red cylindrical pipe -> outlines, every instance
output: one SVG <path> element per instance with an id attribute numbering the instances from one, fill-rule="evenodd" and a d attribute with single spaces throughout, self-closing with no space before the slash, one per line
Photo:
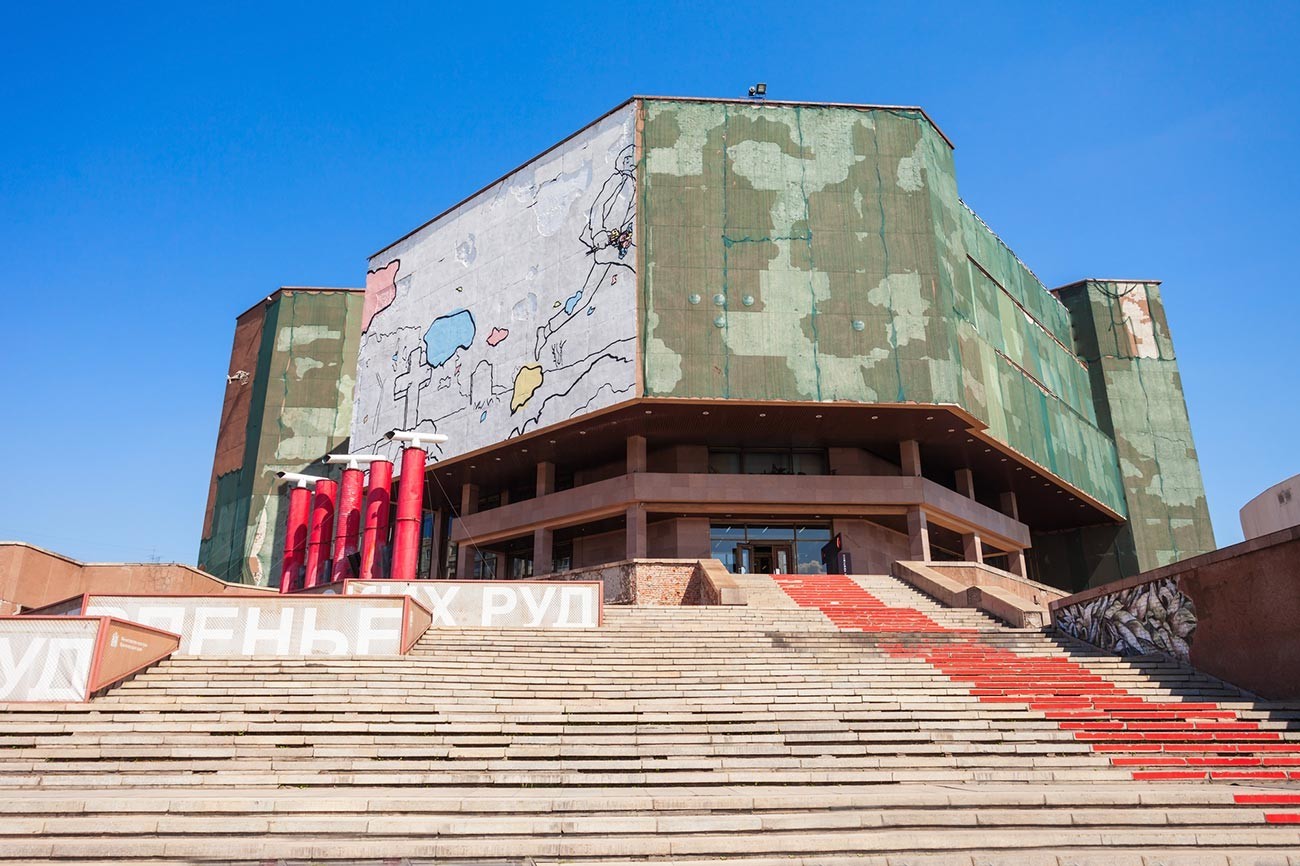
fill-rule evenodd
<path id="1" fill-rule="evenodd" d="M 396 580 L 414 580 L 416 576 L 424 482 L 424 473 L 427 454 L 423 449 L 415 447 L 405 447 L 402 456 L 402 470 L 399 487 L 393 549 L 392 578 Z"/>
<path id="2" fill-rule="evenodd" d="M 366 493 L 363 516 L 364 530 L 360 574 L 361 579 L 376 579 L 382 577 L 384 569 L 381 552 L 387 540 L 388 521 L 391 497 L 392 472 L 393 466 L 389 460 L 371 462 L 369 486 Z"/>
<path id="3" fill-rule="evenodd" d="M 358 552 L 360 540 L 362 493 L 364 484 L 364 471 L 356 468 L 347 468 L 343 472 L 338 498 L 336 514 L 336 531 L 333 564 L 331 576 L 334 581 L 354 577 L 350 557 Z"/>
<path id="4" fill-rule="evenodd" d="M 330 560 L 330 546 L 332 535 L 337 487 L 334 481 L 322 478 L 314 487 L 310 520 L 304 587 L 309 588 L 325 582 L 325 569 Z"/>
<path id="5" fill-rule="evenodd" d="M 286 522 L 286 536 L 280 585 L 280 593 L 287 593 L 297 589 L 306 553 L 311 492 L 306 486 L 293 486 L 289 492 L 289 501 Z"/>

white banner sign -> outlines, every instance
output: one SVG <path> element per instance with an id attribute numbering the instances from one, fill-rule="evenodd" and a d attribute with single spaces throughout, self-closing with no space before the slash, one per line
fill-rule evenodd
<path id="1" fill-rule="evenodd" d="M 346 595 L 408 595 L 426 607 L 432 613 L 432 627 L 473 628 L 489 627 L 504 628 L 565 629 L 597 628 L 600 624 L 603 585 L 597 582 L 461 581 L 435 580 L 400 581 L 393 580 L 347 580 L 344 586 Z"/>
<path id="2" fill-rule="evenodd" d="M 0 701 L 65 701 L 85 701 L 99 625 L 97 621 L 73 619 L 63 621 L 15 617 L 0 620 Z"/>
<path id="3" fill-rule="evenodd" d="M 404 607 L 401 599 L 350 600 L 339 597 L 301 596 L 246 597 L 226 596 L 124 596 L 88 595 L 86 614 L 94 616 L 114 616 L 179 634 L 182 638 L 178 654 L 210 656 L 346 656 L 393 655 L 403 653 Z"/>

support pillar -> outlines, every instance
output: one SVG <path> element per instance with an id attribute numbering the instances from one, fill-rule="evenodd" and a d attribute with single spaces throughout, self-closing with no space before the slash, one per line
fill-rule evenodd
<path id="1" fill-rule="evenodd" d="M 919 442 L 915 440 L 903 440 L 899 442 L 900 452 L 900 467 L 904 476 L 918 477 L 922 476 Z"/>
<path id="2" fill-rule="evenodd" d="M 445 521 L 443 509 L 435 509 L 433 513 L 432 531 L 429 544 L 430 555 L 429 570 L 429 578 L 436 578 L 440 577 L 442 540 Z"/>
<path id="3" fill-rule="evenodd" d="M 462 485 L 460 509 L 461 516 L 472 514 L 476 512 L 478 508 L 479 496 L 479 485 L 466 482 Z"/>
<path id="4" fill-rule="evenodd" d="M 386 550 L 390 507 L 393 464 L 389 460 L 371 462 L 369 484 L 366 494 L 363 514 L 364 534 L 359 578 L 367 580 L 381 578 L 387 573 L 383 555 Z"/>
<path id="5" fill-rule="evenodd" d="M 909 555 L 912 560 L 927 562 L 931 560 L 931 554 L 928 527 L 928 521 L 924 510 L 918 506 L 908 507 L 906 515 L 909 544 Z"/>
<path id="6" fill-rule="evenodd" d="M 533 572 L 534 576 L 542 575 L 551 573 L 553 569 L 553 529 L 540 527 L 534 530 L 533 539 Z"/>
<path id="7" fill-rule="evenodd" d="M 978 533 L 968 533 L 961 536 L 963 548 L 963 559 L 968 562 L 973 562 L 984 563 L 983 555 L 982 542 Z"/>
<path id="8" fill-rule="evenodd" d="M 327 573 L 330 560 L 330 545 L 332 536 L 336 502 L 337 485 L 329 479 L 322 479 L 314 485 L 308 537 L 304 588 L 309 588 L 327 582 Z"/>
<path id="9" fill-rule="evenodd" d="M 628 506 L 626 510 L 626 559 L 632 559 L 645 558 L 647 549 L 647 517 L 643 506 L 639 502 Z"/>
<path id="10" fill-rule="evenodd" d="M 509 560 L 507 554 L 503 552 L 497 552 L 495 555 L 495 568 L 494 579 L 499 580 L 503 580 L 508 578 L 508 566 Z"/>
<path id="11" fill-rule="evenodd" d="M 399 483 L 391 574 L 392 579 L 409 581 L 416 579 L 419 546 L 421 517 L 427 453 L 423 448 L 408 446 L 402 450 L 402 471 Z"/>
<path id="12" fill-rule="evenodd" d="M 646 437 L 639 435 L 627 436 L 626 449 L 626 470 L 628 474 L 647 471 L 647 446 Z"/>
<path id="13" fill-rule="evenodd" d="M 1008 550 L 1008 571 L 1023 578 L 1028 576 L 1024 549 Z M 1015 520 L 1019 521 L 1018 499 L 1015 491 L 1006 491 L 1000 495 L 1000 508 L 1003 513 Z"/>
<path id="14" fill-rule="evenodd" d="M 474 569 L 476 554 L 474 546 L 468 543 L 460 543 L 458 546 L 456 578 L 462 580 L 474 579 Z"/>
<path id="15" fill-rule="evenodd" d="M 970 499 L 975 499 L 975 494 L 972 471 L 968 468 L 963 468 L 955 470 L 955 487 L 958 493 Z"/>
<path id="16" fill-rule="evenodd" d="M 555 491 L 555 464 L 548 461 L 537 462 L 536 483 L 536 496 L 539 498 Z"/>
<path id="17" fill-rule="evenodd" d="M 1020 577 L 1027 577 L 1027 569 L 1024 549 L 1019 549 L 1008 551 L 1008 570 L 1013 574 Z"/>
<path id="18" fill-rule="evenodd" d="M 350 558 L 358 552 L 360 543 L 364 473 L 361 469 L 348 467 L 343 471 L 336 512 L 336 532 L 331 573 L 331 580 L 341 580 L 355 576 Z"/>
<path id="19" fill-rule="evenodd" d="M 289 500 L 286 521 L 286 532 L 280 584 L 280 593 L 288 593 L 299 588 L 298 583 L 305 561 L 308 536 L 308 527 L 311 497 L 311 492 L 305 485 L 297 484 L 289 490 Z"/>

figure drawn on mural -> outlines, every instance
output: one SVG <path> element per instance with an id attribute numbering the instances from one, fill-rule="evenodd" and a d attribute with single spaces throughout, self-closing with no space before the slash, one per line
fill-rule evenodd
<path id="1" fill-rule="evenodd" d="M 353 434 L 357 447 L 396 452 L 382 435 L 395 427 L 445 432 L 455 440 L 454 454 L 471 449 L 481 438 L 502 439 L 609 404 L 635 388 L 634 277 L 635 157 L 629 120 L 592 132 L 590 141 L 574 144 L 574 154 L 519 173 L 406 247 L 400 255 L 369 273 Z M 537 260 L 504 265 L 492 226 L 501 222 L 538 232 Z M 450 453 L 439 445 L 433 458 Z M 487 223 L 478 213 L 495 213 Z"/>
<path id="2" fill-rule="evenodd" d="M 626 269 L 630 274 L 635 272 L 633 266 L 624 260 L 631 246 L 635 204 L 634 189 L 635 158 L 633 145 L 627 145 L 618 156 L 615 173 L 605 181 L 599 194 L 589 209 L 587 223 L 578 239 L 593 259 L 584 283 L 563 302 L 562 309 L 537 331 L 534 359 L 540 362 L 543 350 L 551 336 L 573 320 L 581 312 L 584 316 L 595 300 L 601 285 L 617 279 L 617 269 Z"/>

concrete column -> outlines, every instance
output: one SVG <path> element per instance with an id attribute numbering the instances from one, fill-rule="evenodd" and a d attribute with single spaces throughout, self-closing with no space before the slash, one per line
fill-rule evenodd
<path id="1" fill-rule="evenodd" d="M 927 517 L 924 510 L 918 506 L 913 506 L 908 508 L 906 515 L 909 544 L 909 557 L 915 561 L 931 561 L 931 556 Z"/>
<path id="2" fill-rule="evenodd" d="M 439 555 L 441 548 L 444 517 L 442 509 L 437 509 L 433 512 L 433 522 L 430 540 L 430 553 L 429 576 L 435 578 L 439 577 L 441 563 Z"/>
<path id="3" fill-rule="evenodd" d="M 626 450 L 626 473 L 646 472 L 647 464 L 647 446 L 646 437 L 639 435 L 635 435 L 627 437 Z"/>
<path id="4" fill-rule="evenodd" d="M 972 471 L 967 468 L 962 468 L 955 471 L 955 485 L 957 492 L 970 499 L 975 499 L 975 494 Z"/>
<path id="5" fill-rule="evenodd" d="M 1026 578 L 1028 575 L 1024 549 L 1008 551 L 1008 570 L 1015 575 Z M 1006 491 L 1000 495 L 1000 508 L 1003 513 L 1015 520 L 1019 520 L 1018 498 L 1014 491 Z"/>
<path id="6" fill-rule="evenodd" d="M 1000 508 L 1003 513 L 1015 520 L 1019 520 L 1018 503 L 1017 497 L 1015 491 L 1008 491 L 1000 494 Z"/>
<path id="7" fill-rule="evenodd" d="M 474 575 L 475 549 L 470 543 L 459 543 L 458 548 L 456 575 L 457 579 L 465 580 L 472 579 Z"/>
<path id="8" fill-rule="evenodd" d="M 479 485 L 470 483 L 463 483 L 461 494 L 460 512 L 462 516 L 476 513 L 479 499 Z"/>
<path id="9" fill-rule="evenodd" d="M 534 530 L 533 539 L 533 576 L 548 574 L 552 572 L 553 552 L 553 530 L 540 527 Z"/>
<path id="10" fill-rule="evenodd" d="M 499 495 L 499 506 L 503 506 L 509 504 L 510 498 L 510 492 L 508 488 L 502 488 Z"/>
<path id="11" fill-rule="evenodd" d="M 646 558 L 647 546 L 647 526 L 646 513 L 642 505 L 637 503 L 628 506 L 626 512 L 626 559 Z"/>
<path id="12" fill-rule="evenodd" d="M 496 561 L 495 570 L 495 579 L 502 580 L 508 578 L 508 556 L 503 552 L 499 552 L 495 554 Z"/>
<path id="13" fill-rule="evenodd" d="M 536 496 L 540 498 L 555 491 L 555 464 L 548 461 L 542 461 L 537 463 L 536 482 Z"/>
<path id="14" fill-rule="evenodd" d="M 983 563 L 983 556 L 982 543 L 978 534 L 974 533 L 970 533 L 961 535 L 963 550 L 963 559 L 968 562 L 974 562 Z"/>
<path id="15" fill-rule="evenodd" d="M 1021 577 L 1027 577 L 1027 570 L 1024 549 L 1009 551 L 1007 555 L 1009 562 L 1008 568 L 1011 573 Z"/>
<path id="16" fill-rule="evenodd" d="M 903 476 L 918 477 L 922 475 L 919 447 L 919 443 L 915 440 L 902 440 L 900 444 L 900 464 Z"/>

